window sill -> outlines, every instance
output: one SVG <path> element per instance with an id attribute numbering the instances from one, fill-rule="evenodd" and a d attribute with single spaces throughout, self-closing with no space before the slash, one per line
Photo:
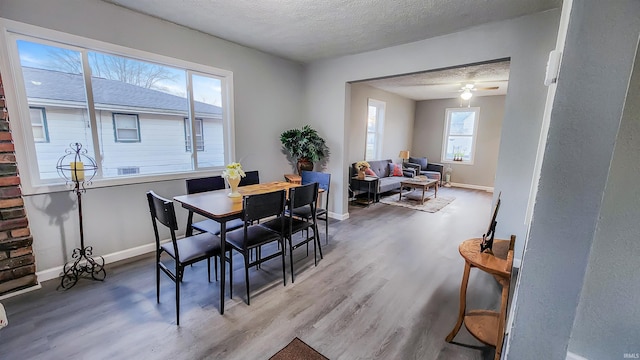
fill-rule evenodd
<path id="1" fill-rule="evenodd" d="M 179 173 L 134 176 L 119 178 L 113 178 L 94 180 L 91 184 L 86 186 L 87 190 L 98 188 L 132 185 L 165 181 L 180 180 L 197 177 L 203 177 L 220 175 L 223 170 L 213 170 L 209 171 L 194 171 Z M 36 185 L 22 184 L 22 196 L 28 196 L 68 191 L 74 189 L 66 184 L 60 180 L 52 183 Z"/>
<path id="2" fill-rule="evenodd" d="M 447 160 L 443 159 L 442 161 L 441 159 L 441 163 L 452 164 L 469 165 L 474 165 L 474 162 L 472 161 L 459 161 Z"/>

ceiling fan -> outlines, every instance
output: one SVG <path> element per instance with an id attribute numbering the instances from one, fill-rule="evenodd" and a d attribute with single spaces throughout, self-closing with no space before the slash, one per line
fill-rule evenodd
<path id="1" fill-rule="evenodd" d="M 457 91 L 461 93 L 460 97 L 464 100 L 469 100 L 473 95 L 472 96 L 472 91 L 483 90 L 495 90 L 499 89 L 499 86 L 493 86 L 478 88 L 475 87 L 475 84 L 471 83 L 468 83 L 464 85 Z"/>

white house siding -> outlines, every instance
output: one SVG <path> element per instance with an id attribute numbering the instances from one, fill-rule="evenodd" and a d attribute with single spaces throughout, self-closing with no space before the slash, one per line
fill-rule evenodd
<path id="1" fill-rule="evenodd" d="M 184 117 L 175 115 L 138 114 L 140 134 L 140 142 L 115 142 L 112 111 L 97 110 L 97 119 L 104 177 L 118 177 L 118 168 L 139 168 L 139 174 L 162 173 L 180 171 L 188 171 L 192 169 L 191 152 L 187 152 L 185 145 Z M 47 106 L 46 111 L 49 143 L 36 143 L 38 165 L 42 178 L 57 178 L 56 163 L 71 143 L 80 142 L 88 151 L 88 155 L 94 157 L 89 120 L 86 110 Z M 221 119 L 203 118 L 205 150 L 197 153 L 201 166 L 222 166 L 224 162 L 223 147 L 223 127 Z"/>

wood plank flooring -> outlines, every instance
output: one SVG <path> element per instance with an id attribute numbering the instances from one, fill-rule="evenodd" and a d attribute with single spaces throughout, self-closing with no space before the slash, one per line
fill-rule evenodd
<path id="1" fill-rule="evenodd" d="M 161 282 L 161 303 L 156 304 L 153 254 L 109 265 L 107 279 L 102 283 L 84 279 L 68 291 L 57 290 L 58 280 L 45 282 L 42 289 L 3 300 L 11 324 L 0 332 L 0 359 L 267 359 L 297 336 L 330 359 L 493 359 L 493 350 L 483 347 L 463 328 L 454 341 L 478 347 L 474 348 L 447 343 L 443 340 L 455 324 L 459 303 L 459 289 L 464 263 L 457 250 L 459 243 L 467 238 L 480 236 L 486 229 L 490 212 L 491 194 L 475 190 L 441 188 L 438 195 L 456 197 L 455 201 L 436 213 L 427 213 L 379 203 L 366 208 L 351 207 L 349 220 L 330 223 L 329 244 L 323 247 L 324 259 L 314 268 L 312 252 L 308 258 L 304 249 L 297 249 L 294 255 L 297 282 L 292 285 L 287 258 L 287 286 L 283 286 L 279 258 L 265 263 L 261 270 L 251 269 L 251 307 L 245 304 L 244 275 L 241 257 L 234 257 L 234 298 L 227 299 L 224 316 L 218 313 L 218 282 L 207 283 L 206 261 L 187 269 L 182 287 L 181 327 L 175 325 L 174 284 L 163 274 Z M 494 278 L 472 269 L 468 292 L 467 308 L 497 309 L 500 296 L 499 286 Z M 324 229 L 320 226 L 321 237 L 324 245 Z"/>

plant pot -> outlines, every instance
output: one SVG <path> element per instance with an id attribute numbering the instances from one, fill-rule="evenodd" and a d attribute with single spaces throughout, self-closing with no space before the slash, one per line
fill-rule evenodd
<path id="1" fill-rule="evenodd" d="M 302 175 L 302 171 L 312 171 L 314 166 L 313 162 L 306 158 L 300 158 L 297 163 L 297 167 L 298 175 Z"/>

